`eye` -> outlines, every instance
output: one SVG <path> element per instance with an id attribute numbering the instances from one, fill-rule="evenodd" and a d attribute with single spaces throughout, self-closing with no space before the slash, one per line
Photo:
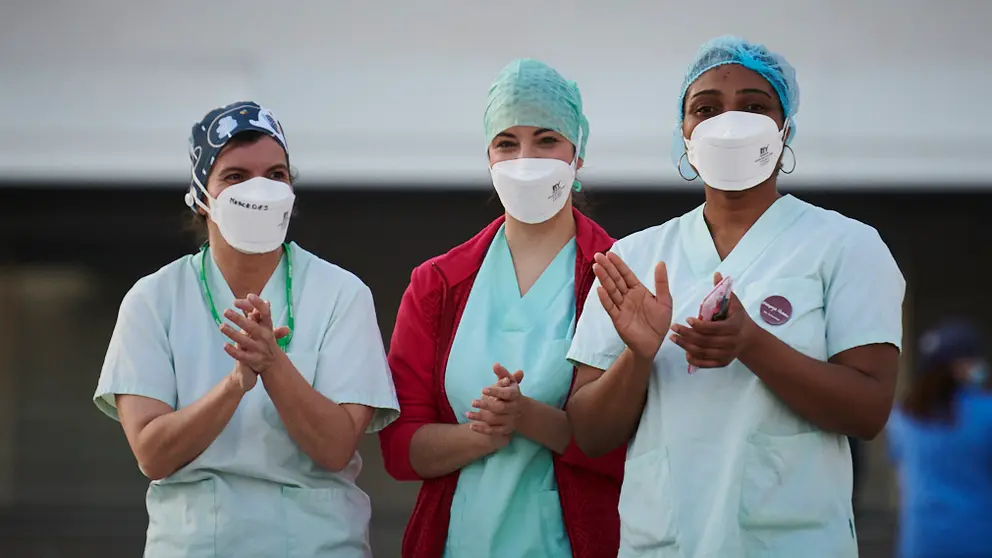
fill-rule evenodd
<path id="1" fill-rule="evenodd" d="M 768 110 L 765 106 L 759 103 L 751 103 L 745 106 L 745 111 L 751 112 L 762 113 Z"/>
<path id="2" fill-rule="evenodd" d="M 284 180 L 288 177 L 284 170 L 277 170 L 270 173 L 270 178 L 277 180 Z"/>
<path id="3" fill-rule="evenodd" d="M 233 172 L 224 176 L 224 180 L 227 182 L 238 182 L 242 181 L 242 177 L 241 173 Z"/>
<path id="4" fill-rule="evenodd" d="M 555 136 L 547 135 L 549 136 L 544 136 L 539 139 L 539 143 L 546 145 L 553 145 L 559 143 L 559 139 Z"/>
<path id="5" fill-rule="evenodd" d="M 715 113 L 717 109 L 715 107 L 708 105 L 700 105 L 695 108 L 694 113 L 698 115 L 709 115 Z"/>
<path id="6" fill-rule="evenodd" d="M 500 150 L 511 149 L 516 147 L 517 143 L 507 140 L 503 140 L 496 144 L 493 148 Z"/>

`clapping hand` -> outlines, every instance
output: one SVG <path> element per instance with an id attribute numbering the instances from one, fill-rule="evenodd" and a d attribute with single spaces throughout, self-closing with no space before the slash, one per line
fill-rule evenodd
<path id="1" fill-rule="evenodd" d="M 665 262 L 659 262 L 654 269 L 655 294 L 650 292 L 616 253 L 600 254 L 595 255 L 593 269 L 600 283 L 597 292 L 603 306 L 611 318 L 618 333 L 629 349 L 640 358 L 653 361 L 670 327 L 672 316 L 672 300 L 669 289 Z"/>
<path id="2" fill-rule="evenodd" d="M 524 374 L 520 369 L 511 375 L 501 364 L 497 363 L 492 368 L 498 379 L 493 385 L 483 389 L 481 397 L 472 402 L 473 407 L 479 410 L 469 411 L 465 416 L 472 421 L 470 428 L 476 432 L 493 436 L 505 445 L 514 431 L 516 424 L 516 420 L 520 413 L 519 404 L 521 397 L 519 386 Z"/>
<path id="3" fill-rule="evenodd" d="M 270 304 L 254 294 L 249 294 L 247 298 L 236 300 L 234 305 L 244 313 L 242 315 L 230 308 L 223 313 L 226 318 L 242 329 L 238 330 L 225 323 L 221 327 L 221 331 L 235 343 L 225 344 L 224 349 L 233 358 L 257 374 L 265 373 L 283 353 L 276 340 L 289 334 L 289 329 L 284 326 L 273 330 Z M 253 388 L 256 378 L 248 382 L 242 382 L 242 388 L 249 384 L 245 390 Z M 242 371 L 242 377 L 248 376 Z"/>

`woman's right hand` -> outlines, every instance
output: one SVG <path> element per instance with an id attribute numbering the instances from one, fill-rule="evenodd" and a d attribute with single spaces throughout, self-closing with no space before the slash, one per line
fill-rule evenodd
<path id="1" fill-rule="evenodd" d="M 670 328 L 673 310 L 665 263 L 660 261 L 655 268 L 655 294 L 651 293 L 639 280 L 617 254 L 611 252 L 607 254 L 595 254 L 593 269 L 600 283 L 597 292 L 619 335 L 629 349 L 639 358 L 653 360 Z"/>

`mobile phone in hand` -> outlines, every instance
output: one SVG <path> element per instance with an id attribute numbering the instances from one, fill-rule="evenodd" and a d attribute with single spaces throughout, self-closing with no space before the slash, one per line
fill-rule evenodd
<path id="1" fill-rule="evenodd" d="M 698 319 L 708 321 L 718 321 L 726 319 L 728 315 L 731 293 L 732 293 L 733 281 L 731 277 L 727 276 L 722 279 L 710 292 L 704 299 L 700 307 Z"/>
<path id="2" fill-rule="evenodd" d="M 700 306 L 698 319 L 705 321 L 719 321 L 724 320 L 728 317 L 730 300 L 732 292 L 733 282 L 730 276 L 725 276 L 704 298 Z M 694 372 L 696 368 L 690 364 L 687 370 L 690 374 Z"/>

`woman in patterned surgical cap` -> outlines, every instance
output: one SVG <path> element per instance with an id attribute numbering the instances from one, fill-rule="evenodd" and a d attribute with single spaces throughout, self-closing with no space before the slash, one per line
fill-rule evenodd
<path id="1" fill-rule="evenodd" d="M 121 423 L 141 471 L 152 480 L 146 496 L 149 519 L 145 558 L 265 557 L 286 556 L 347 558 L 370 558 L 368 531 L 371 510 L 367 495 L 354 484 L 362 464 L 355 447 L 363 433 L 377 431 L 396 418 L 398 409 L 369 289 L 354 275 L 285 240 L 295 200 L 284 132 L 271 112 L 250 101 L 217 108 L 193 126 L 190 148 L 192 179 L 185 201 L 206 231 L 208 240 L 195 255 L 186 255 L 136 283 L 123 300 L 94 398 L 98 408 Z"/>
<path id="2" fill-rule="evenodd" d="M 548 66 L 535 60 L 518 60 L 505 67 L 490 88 L 484 119 L 488 159 L 494 187 L 506 213 L 470 240 L 416 268 L 401 302 L 388 357 L 402 410 L 399 420 L 379 434 L 387 471 L 398 480 L 424 481 L 404 539 L 403 555 L 410 558 L 543 556 L 551 558 L 616 556 L 620 526 L 617 511 L 624 448 L 600 459 L 589 459 L 576 447 L 564 409 L 576 379 L 574 367 L 565 358 L 582 302 L 592 283 L 592 254 L 609 249 L 614 241 L 595 223 L 572 207 L 572 196 L 580 187 L 575 175 L 583 163 L 589 128 L 578 87 Z"/>
<path id="3" fill-rule="evenodd" d="M 871 439 L 883 428 L 892 405 L 901 343 L 904 279 L 886 245 L 873 227 L 778 192 L 777 174 L 794 168 L 792 156 L 782 157 L 794 134 L 799 95 L 795 72 L 785 59 L 762 46 L 736 37 L 720 37 L 704 45 L 690 66 L 677 105 L 676 157 L 685 178 L 701 177 L 705 203 L 685 215 L 619 240 L 608 254 L 596 254 L 597 295 L 589 297 L 568 356 L 579 365 L 579 378 L 595 378 L 575 391 L 568 413 L 581 448 L 598 455 L 630 441 L 619 508 L 621 519 L 620 556 L 708 558 L 853 558 L 859 554 L 852 508 L 852 465 L 848 436 Z"/>

